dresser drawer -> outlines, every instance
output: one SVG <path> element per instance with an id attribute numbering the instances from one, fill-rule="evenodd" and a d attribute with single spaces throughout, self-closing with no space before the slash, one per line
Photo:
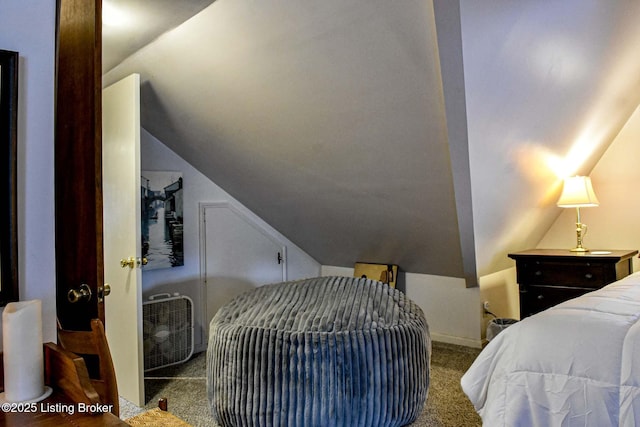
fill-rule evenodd
<path id="1" fill-rule="evenodd" d="M 612 266 L 607 267 L 607 265 L 602 263 L 574 263 L 547 261 L 528 261 L 517 264 L 517 277 L 518 283 L 526 285 L 537 285 L 560 286 L 590 288 L 596 289 L 612 281 L 608 273 Z"/>
<path id="2" fill-rule="evenodd" d="M 520 291 L 520 319 L 524 318 L 562 302 L 574 298 L 623 278 L 632 272 L 632 257 L 638 254 L 638 250 L 602 250 L 583 253 L 577 253 L 564 249 L 532 249 L 507 255 L 516 261 L 517 279 Z"/>
<path id="3" fill-rule="evenodd" d="M 582 295 L 592 290 L 588 289 L 556 287 L 532 286 L 520 286 L 520 308 L 521 318 L 529 316 L 568 300 Z"/>

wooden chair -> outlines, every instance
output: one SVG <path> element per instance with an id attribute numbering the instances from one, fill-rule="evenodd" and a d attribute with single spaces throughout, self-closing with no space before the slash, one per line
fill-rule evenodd
<path id="1" fill-rule="evenodd" d="M 91 319 L 91 331 L 76 331 L 64 330 L 58 321 L 58 339 L 60 346 L 66 350 L 80 355 L 84 358 L 89 369 L 89 375 L 92 384 L 99 396 L 101 403 L 105 404 L 112 405 L 112 413 L 117 416 L 119 415 L 119 398 L 116 379 L 115 372 L 104 329 L 103 323 L 98 319 Z"/>

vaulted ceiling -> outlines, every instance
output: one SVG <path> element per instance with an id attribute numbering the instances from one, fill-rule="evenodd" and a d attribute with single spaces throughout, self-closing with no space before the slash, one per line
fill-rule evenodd
<path id="1" fill-rule="evenodd" d="M 406 0 L 252 1 L 248 0 L 184 1 L 104 0 L 105 7 L 136 10 L 137 25 L 104 26 L 104 86 L 134 72 L 140 73 L 143 127 L 324 265 L 351 266 L 357 261 L 397 263 L 404 271 L 465 278 L 473 285 L 477 270 L 482 274 L 501 268 L 505 252 L 535 245 L 558 214 L 550 194 L 557 190 L 558 175 L 542 156 L 565 159 L 577 140 L 588 140 L 590 149 L 569 173 L 588 172 L 640 102 L 639 9 L 637 2 L 593 0 L 507 2 L 496 0 Z"/>

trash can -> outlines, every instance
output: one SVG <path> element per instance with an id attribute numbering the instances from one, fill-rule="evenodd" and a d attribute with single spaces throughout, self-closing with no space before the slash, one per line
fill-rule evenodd
<path id="1" fill-rule="evenodd" d="M 519 321 L 515 319 L 505 318 L 493 318 L 488 324 L 486 334 L 486 338 L 489 342 L 498 335 L 502 331 L 508 327 L 518 322 Z"/>

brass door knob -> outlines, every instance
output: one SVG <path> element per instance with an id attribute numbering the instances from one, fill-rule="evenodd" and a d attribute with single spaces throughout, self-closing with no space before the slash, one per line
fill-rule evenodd
<path id="1" fill-rule="evenodd" d="M 127 267 L 131 269 L 135 268 L 137 266 L 146 265 L 148 261 L 147 262 L 147 258 L 138 258 L 130 257 L 128 258 L 123 258 L 120 260 L 120 264 L 122 268 L 127 268 Z"/>
<path id="2" fill-rule="evenodd" d="M 104 286 L 99 287 L 98 290 L 98 300 L 99 302 L 103 302 L 105 297 L 109 295 L 111 291 L 111 288 L 109 284 L 105 283 Z"/>
<path id="3" fill-rule="evenodd" d="M 90 301 L 92 294 L 91 290 L 87 284 L 83 284 L 77 289 L 70 289 L 67 294 L 67 298 L 70 303 L 76 303 L 82 301 Z"/>
<path id="4" fill-rule="evenodd" d="M 124 258 L 120 260 L 120 264 L 122 268 L 126 268 L 128 267 L 132 269 L 133 268 L 135 268 L 136 264 L 136 260 L 134 257 L 130 257 L 128 258 Z"/>

